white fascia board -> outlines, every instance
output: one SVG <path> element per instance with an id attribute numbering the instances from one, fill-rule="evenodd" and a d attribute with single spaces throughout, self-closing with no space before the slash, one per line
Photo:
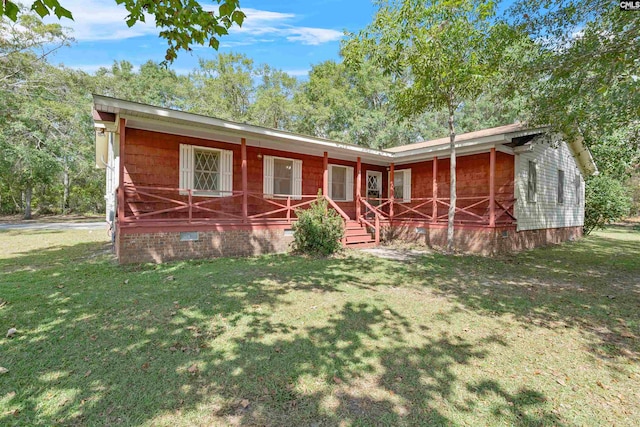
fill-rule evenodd
<path id="1" fill-rule="evenodd" d="M 392 159 L 394 154 L 359 146 L 335 142 L 319 138 L 311 137 L 252 125 L 236 123 L 210 117 L 141 104 L 94 95 L 94 103 L 99 111 L 120 113 L 124 117 L 129 116 L 138 119 L 136 113 L 170 119 L 212 128 L 217 132 L 237 136 L 241 135 L 260 139 L 272 139 L 282 141 L 301 142 L 321 147 L 326 151 L 338 149 L 348 150 L 355 154 L 375 156 L 384 159 Z"/>
<path id="2" fill-rule="evenodd" d="M 496 145 L 496 151 L 501 152 L 508 154 L 513 155 L 515 154 L 514 149 L 508 146 L 500 144 L 502 145 Z"/>
<path id="3" fill-rule="evenodd" d="M 284 141 L 279 138 L 271 138 L 263 136 L 218 129 L 199 125 L 171 122 L 164 120 L 139 116 L 132 116 L 122 115 L 127 118 L 127 127 L 137 129 L 222 142 L 233 144 L 241 144 L 241 137 L 246 139 L 247 146 L 277 150 L 322 157 L 326 150 L 331 158 L 354 161 L 354 152 L 351 146 L 344 147 L 336 146 L 328 148 L 314 144 L 301 143 L 295 144 L 290 141 Z M 385 159 L 375 153 L 360 152 L 355 156 L 360 156 L 362 161 L 366 163 L 384 166 L 390 162 L 392 157 L 388 154 Z"/>
<path id="4" fill-rule="evenodd" d="M 568 143 L 567 144 L 582 174 L 585 179 L 590 176 L 599 174 L 598 169 L 594 161 L 591 153 L 589 149 L 585 146 L 580 137 Z"/>
<path id="5" fill-rule="evenodd" d="M 541 127 L 526 129 L 520 131 L 512 132 L 508 133 L 508 138 L 510 142 L 513 138 L 517 138 L 527 136 L 535 135 L 546 132 L 550 129 L 548 126 L 541 126 Z"/>
<path id="6" fill-rule="evenodd" d="M 440 151 L 434 152 L 429 156 L 423 155 L 419 155 L 409 158 L 404 158 L 401 160 L 394 163 L 397 166 L 404 165 L 426 161 L 431 161 L 435 156 L 439 159 L 446 159 L 451 157 L 449 149 L 441 149 Z M 458 158 L 464 156 L 486 153 L 489 153 L 493 145 L 486 145 L 482 146 L 473 146 L 463 147 L 456 150 L 456 157 Z M 506 151 L 500 149 L 496 146 L 496 150 L 506 152 Z"/>
<path id="7" fill-rule="evenodd" d="M 486 150 L 486 146 L 491 147 L 503 144 L 510 141 L 505 134 L 499 134 L 460 142 L 456 142 L 456 150 L 463 150 L 470 147 L 482 148 Z M 439 145 L 408 151 L 396 153 L 395 158 L 396 162 L 405 162 L 405 158 L 420 156 L 425 156 L 429 159 L 435 156 L 441 157 L 441 153 L 449 153 L 449 143 L 439 144 Z"/>

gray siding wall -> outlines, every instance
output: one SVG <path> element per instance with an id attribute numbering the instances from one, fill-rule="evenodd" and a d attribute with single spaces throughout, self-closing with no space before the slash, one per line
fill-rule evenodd
<path id="1" fill-rule="evenodd" d="M 572 155 L 566 143 L 561 141 L 556 147 L 548 143 L 540 142 L 535 143 L 532 151 L 515 155 L 515 196 L 517 200 L 515 207 L 518 231 L 527 230 L 581 226 L 584 224 L 584 180 Z M 529 168 L 529 161 L 535 161 L 537 170 L 537 194 L 534 202 L 527 201 L 527 191 Z M 564 170 L 564 203 L 558 203 L 558 170 Z"/>

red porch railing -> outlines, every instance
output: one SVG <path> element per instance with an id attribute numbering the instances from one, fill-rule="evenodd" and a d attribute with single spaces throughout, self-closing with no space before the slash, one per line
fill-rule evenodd
<path id="1" fill-rule="evenodd" d="M 412 198 L 410 202 L 398 201 L 400 199 L 380 198 L 371 198 L 367 199 L 360 197 L 359 202 L 363 207 L 361 216 L 365 219 L 373 213 L 377 218 L 389 221 L 416 221 L 434 223 L 446 223 L 448 219 L 448 211 L 450 204 L 450 198 Z M 456 212 L 455 224 L 489 225 L 491 221 L 490 197 L 482 196 L 475 197 L 457 197 L 455 213 Z M 494 221 L 495 225 L 507 225 L 514 224 L 516 219 L 513 210 L 516 199 L 494 199 L 494 208 L 495 214 Z"/>
<path id="2" fill-rule="evenodd" d="M 290 224 L 297 219 L 296 209 L 307 208 L 319 196 L 315 195 L 289 196 L 266 196 L 261 193 L 247 192 L 247 210 L 242 208 L 244 192 L 240 191 L 222 192 L 216 196 L 202 195 L 199 191 L 166 187 L 158 187 L 126 185 L 117 189 L 120 204 L 118 218 L 121 225 L 126 227 L 137 224 L 151 225 L 155 224 L 185 222 L 189 224 L 202 223 L 238 224 L 249 223 L 281 223 Z M 330 197 L 324 197 L 334 209 L 338 212 L 345 222 L 351 219 Z"/>
<path id="3" fill-rule="evenodd" d="M 200 224 L 290 224 L 297 219 L 296 210 L 306 208 L 319 196 L 315 195 L 289 196 L 276 196 L 266 197 L 263 193 L 234 191 L 219 194 L 215 197 L 207 196 L 193 190 L 175 188 L 126 185 L 118 189 L 118 201 L 123 205 L 118 207 L 118 219 L 121 226 L 173 224 L 177 223 Z M 370 199 L 359 197 L 354 203 L 360 204 L 360 216 L 354 219 L 374 231 L 376 244 L 380 239 L 381 223 L 404 222 L 416 222 L 438 224 L 447 223 L 450 198 L 414 198 L 407 202 L 400 199 L 384 198 L 376 198 Z M 510 225 L 515 223 L 514 209 L 515 199 L 511 198 L 505 199 L 495 198 L 493 210 L 490 205 L 490 197 L 478 196 L 476 197 L 458 197 L 456 205 L 456 224 L 468 224 L 484 226 L 495 225 Z M 346 223 L 352 219 L 332 198 L 324 196 L 331 207 L 336 210 Z"/>

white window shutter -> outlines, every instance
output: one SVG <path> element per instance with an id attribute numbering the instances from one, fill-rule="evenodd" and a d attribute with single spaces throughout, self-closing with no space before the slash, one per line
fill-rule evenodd
<path id="1" fill-rule="evenodd" d="M 179 182 L 180 194 L 188 194 L 188 192 L 183 190 L 192 189 L 193 187 L 193 146 L 186 144 L 180 144 L 180 169 Z"/>
<path id="2" fill-rule="evenodd" d="M 328 165 L 328 193 L 329 194 L 325 195 L 332 199 L 333 198 L 332 191 L 332 171 L 333 167 L 332 165 Z"/>
<path id="3" fill-rule="evenodd" d="M 353 201 L 354 199 L 354 184 L 353 180 L 354 172 L 354 168 L 352 167 L 347 167 L 346 170 L 346 201 Z"/>
<path id="4" fill-rule="evenodd" d="M 231 196 L 233 189 L 233 152 L 230 150 L 221 150 L 221 162 L 220 166 L 221 174 L 221 188 L 220 186 L 222 196 Z"/>
<path id="5" fill-rule="evenodd" d="M 292 192 L 295 200 L 300 200 L 302 195 L 302 160 L 293 160 L 293 185 Z"/>
<path id="6" fill-rule="evenodd" d="M 274 160 L 272 156 L 263 156 L 263 189 L 264 197 L 271 198 L 273 197 L 274 187 Z"/>
<path id="7" fill-rule="evenodd" d="M 407 169 L 403 170 L 403 187 L 404 185 L 403 194 L 403 202 L 406 203 L 410 203 L 411 201 L 411 169 Z"/>

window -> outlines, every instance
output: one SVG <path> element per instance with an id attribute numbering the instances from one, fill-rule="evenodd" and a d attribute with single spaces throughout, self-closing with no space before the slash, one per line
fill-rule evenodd
<path id="1" fill-rule="evenodd" d="M 219 174 L 220 170 L 220 153 L 215 151 L 205 150 L 194 148 L 194 178 L 193 189 L 207 191 L 220 191 L 220 178 Z"/>
<path id="2" fill-rule="evenodd" d="M 233 151 L 227 150 L 215 149 L 184 144 L 180 144 L 180 172 L 179 185 L 181 194 L 188 194 L 187 190 L 193 190 L 193 195 L 204 196 L 230 196 L 232 191 L 232 185 Z"/>
<path id="3" fill-rule="evenodd" d="M 405 203 L 411 203 L 411 169 L 405 169 L 401 170 L 394 171 L 394 178 L 393 182 L 394 186 L 394 199 L 401 199 Z"/>
<path id="4" fill-rule="evenodd" d="M 329 197 L 334 200 L 339 201 L 353 201 L 353 194 L 354 190 L 353 181 L 354 171 L 353 167 L 334 165 L 329 165 Z"/>
<path id="5" fill-rule="evenodd" d="M 292 195 L 293 167 L 293 160 L 274 158 L 273 162 L 274 166 L 274 176 L 273 178 L 274 194 L 281 195 Z"/>
<path id="6" fill-rule="evenodd" d="M 528 161 L 528 170 L 527 193 L 527 202 L 536 202 L 537 194 L 537 164 L 533 161 Z"/>
<path id="7" fill-rule="evenodd" d="M 559 204 L 563 204 L 564 202 L 564 171 L 562 170 L 558 170 L 558 181 L 557 186 L 558 184 L 557 193 L 557 203 Z"/>
<path id="8" fill-rule="evenodd" d="M 576 174 L 574 182 L 575 196 L 576 205 L 579 206 L 581 205 L 582 187 L 581 182 L 581 178 L 580 174 Z"/>
<path id="9" fill-rule="evenodd" d="M 263 192 L 265 197 L 294 196 L 294 199 L 299 199 L 302 194 L 302 161 L 298 160 L 269 156 L 263 156 Z"/>

